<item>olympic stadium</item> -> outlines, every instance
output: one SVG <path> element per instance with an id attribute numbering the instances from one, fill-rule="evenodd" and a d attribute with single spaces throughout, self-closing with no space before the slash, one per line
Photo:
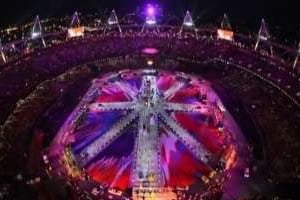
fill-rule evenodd
<path id="1" fill-rule="evenodd" d="M 37 15 L 33 22 L 18 28 L 11 27 L 1 32 L 0 59 L 0 199 L 97 199 L 136 200 L 265 199 L 295 199 L 300 177 L 300 83 L 300 46 L 287 46 L 273 39 L 266 22 L 263 18 L 257 32 L 249 35 L 234 30 L 226 13 L 221 19 L 219 25 L 198 27 L 189 11 L 179 20 L 161 15 L 159 5 L 146 4 L 144 13 L 119 16 L 114 9 L 106 16 L 83 15 L 76 11 L 72 16 L 42 20 Z"/>

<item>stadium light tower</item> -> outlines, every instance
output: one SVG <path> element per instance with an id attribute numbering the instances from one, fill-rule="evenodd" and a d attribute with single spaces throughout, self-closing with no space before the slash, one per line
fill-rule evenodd
<path id="1" fill-rule="evenodd" d="M 223 19 L 221 23 L 221 29 L 228 30 L 232 30 L 232 26 L 231 25 L 228 17 L 226 13 L 224 13 Z"/>
<path id="2" fill-rule="evenodd" d="M 70 28 L 76 28 L 80 27 L 80 24 L 79 15 L 77 11 L 76 10 L 72 17 L 71 23 L 70 24 Z"/>
<path id="3" fill-rule="evenodd" d="M 224 14 L 223 19 L 221 23 L 221 27 L 217 30 L 217 35 L 219 39 L 228 40 L 228 41 L 232 41 L 234 36 L 234 32 L 233 31 L 230 23 L 227 14 Z"/>
<path id="4" fill-rule="evenodd" d="M 4 51 L 4 47 L 3 49 L 1 38 L 0 40 L 0 51 L 1 57 L 4 63 L 8 62 L 7 61 Z"/>
<path id="5" fill-rule="evenodd" d="M 296 58 L 295 59 L 293 63 L 293 69 L 295 69 L 298 63 L 300 55 L 300 40 L 299 42 L 297 52 Z"/>
<path id="6" fill-rule="evenodd" d="M 254 50 L 256 51 L 257 50 L 260 43 L 263 42 L 268 42 L 268 41 L 271 37 L 271 36 L 268 29 L 267 25 L 264 19 L 261 20 L 261 24 L 258 34 L 257 39 Z M 267 44 L 269 45 L 271 55 L 273 55 L 273 48 L 271 44 Z"/>
<path id="7" fill-rule="evenodd" d="M 189 11 L 186 11 L 186 14 L 184 18 L 183 23 L 180 29 L 179 33 L 179 37 L 183 36 L 182 35 L 182 32 L 185 30 L 193 30 L 195 34 L 195 37 L 198 38 L 197 34 L 197 30 L 194 23 L 193 19 Z"/>
<path id="8" fill-rule="evenodd" d="M 119 23 L 118 18 L 116 14 L 115 10 L 112 10 L 110 15 L 107 21 L 107 23 L 104 29 L 104 36 L 107 32 L 107 30 L 111 30 L 115 28 L 117 28 L 117 29 L 120 34 L 121 37 L 122 35 L 122 30 Z"/>
<path id="9" fill-rule="evenodd" d="M 145 12 L 145 22 L 142 28 L 141 32 L 143 33 L 145 30 L 146 29 L 153 29 L 158 33 L 159 33 L 159 29 L 157 25 L 156 14 L 157 16 L 157 11 L 156 7 L 151 4 L 147 4 Z"/>
<path id="10" fill-rule="evenodd" d="M 43 47 L 46 47 L 46 45 L 45 41 L 43 37 L 42 31 L 42 27 L 40 22 L 39 15 L 37 15 L 35 19 L 34 24 L 31 31 L 30 35 L 30 39 L 33 41 L 40 40 L 42 43 Z"/>
<path id="11" fill-rule="evenodd" d="M 72 19 L 70 25 L 68 29 L 67 38 L 80 37 L 84 36 L 84 29 L 83 25 L 82 27 L 79 19 L 79 15 L 77 11 L 76 10 L 72 17 Z"/>

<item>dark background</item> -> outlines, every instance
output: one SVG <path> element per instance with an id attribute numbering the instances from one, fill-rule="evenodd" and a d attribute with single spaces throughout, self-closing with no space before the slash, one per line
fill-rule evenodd
<path id="1" fill-rule="evenodd" d="M 186 9 L 191 10 L 193 15 L 199 17 L 198 24 L 203 18 L 203 23 L 210 20 L 213 22 L 217 21 L 222 16 L 224 12 L 228 13 L 232 24 L 234 28 L 245 27 L 253 31 L 257 31 L 261 17 L 264 17 L 268 23 L 273 34 L 277 38 L 283 41 L 287 39 L 295 43 L 300 39 L 300 9 L 298 0 L 159 0 L 152 0 L 151 3 L 155 1 L 163 7 L 165 12 L 173 12 L 179 16 L 183 16 Z M 147 3 L 147 1 L 137 0 L 56 0 L 1 0 L 0 11 L 0 27 L 6 27 L 13 24 L 21 24 L 30 21 L 37 13 L 42 18 L 48 17 L 70 15 L 76 10 L 83 13 L 91 13 L 104 11 L 106 7 L 107 9 L 115 8 L 119 14 L 126 13 L 135 11 L 137 7 Z"/>

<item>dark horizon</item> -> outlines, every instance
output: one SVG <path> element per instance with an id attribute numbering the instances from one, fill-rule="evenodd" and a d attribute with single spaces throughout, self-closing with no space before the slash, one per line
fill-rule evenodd
<path id="1" fill-rule="evenodd" d="M 276 1 L 266 0 L 262 1 L 256 0 L 249 1 L 235 0 L 229 0 L 225 1 L 217 0 L 202 0 L 204 1 L 190 0 L 186 1 L 180 0 L 143 1 L 139 0 L 125 1 L 112 0 L 108 2 L 101 2 L 98 0 L 63 0 L 45 0 L 41 1 L 35 0 L 28 0 L 24 1 L 18 0 L 11 0 L 2 5 L 0 9 L 1 12 L 0 27 L 6 27 L 10 25 L 19 25 L 31 21 L 35 15 L 39 14 L 41 18 L 70 15 L 76 10 L 84 14 L 89 13 L 101 12 L 107 9 L 116 9 L 118 13 L 122 14 L 136 11 L 137 6 L 142 6 L 148 2 L 160 4 L 166 13 L 172 12 L 179 16 L 183 16 L 186 10 L 190 10 L 194 17 L 199 17 L 200 24 L 202 19 L 214 21 L 219 18 L 226 12 L 229 16 L 233 27 L 245 26 L 251 30 L 255 31 L 258 27 L 261 18 L 265 18 L 272 29 L 281 34 L 277 36 L 282 39 L 295 40 L 300 37 L 300 15 L 296 0 Z"/>

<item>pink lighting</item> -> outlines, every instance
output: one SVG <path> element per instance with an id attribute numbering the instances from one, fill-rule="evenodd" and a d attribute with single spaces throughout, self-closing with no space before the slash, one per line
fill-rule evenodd
<path id="1" fill-rule="evenodd" d="M 150 55 L 154 55 L 158 53 L 160 51 L 158 49 L 149 47 L 147 48 L 142 49 L 142 53 Z"/>
<path id="2" fill-rule="evenodd" d="M 149 4 L 148 3 L 147 10 L 147 15 L 154 15 L 155 14 L 155 10 L 153 6 Z"/>

